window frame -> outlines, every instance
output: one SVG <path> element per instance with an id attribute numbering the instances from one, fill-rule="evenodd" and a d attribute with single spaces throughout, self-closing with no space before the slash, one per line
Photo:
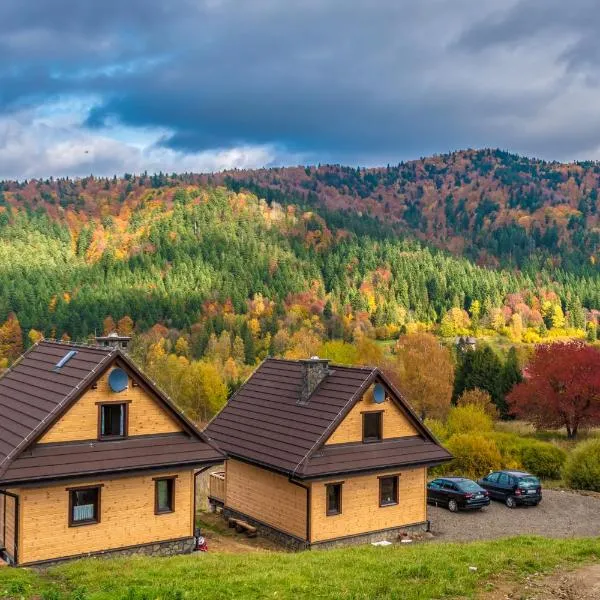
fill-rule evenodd
<path id="1" fill-rule="evenodd" d="M 153 478 L 155 494 L 154 505 L 154 515 L 160 515 L 171 514 L 175 512 L 176 483 L 177 475 L 173 475 L 171 476 L 164 476 Z M 164 481 L 170 482 L 171 488 L 170 509 L 159 509 L 159 483 Z"/>
<path id="2" fill-rule="evenodd" d="M 69 498 L 68 527 L 77 527 L 98 524 L 101 522 L 101 491 L 104 484 L 93 484 L 95 485 L 81 486 L 66 488 Z M 74 520 L 74 510 L 75 506 L 74 501 L 74 493 L 81 491 L 89 491 L 92 490 L 96 490 L 97 494 L 95 504 L 94 502 L 95 514 L 95 519 L 79 520 Z"/>
<path id="3" fill-rule="evenodd" d="M 327 517 L 334 516 L 343 514 L 342 513 L 343 481 L 338 481 L 325 484 L 325 501 L 326 515 Z M 338 501 L 338 506 L 337 510 L 330 510 L 329 505 L 329 489 L 334 487 L 339 488 Z"/>
<path id="4" fill-rule="evenodd" d="M 129 405 L 132 400 L 120 400 L 118 401 L 109 401 L 97 402 L 98 410 L 98 415 L 97 438 L 100 441 L 106 441 L 121 440 L 128 437 L 129 423 Z M 123 435 L 106 435 L 102 433 L 102 411 L 105 406 L 123 406 Z"/>
<path id="5" fill-rule="evenodd" d="M 378 411 L 366 411 L 362 412 L 362 443 L 375 443 L 379 442 L 383 440 L 383 409 Z M 378 419 L 378 437 L 365 437 L 365 427 L 367 418 L 372 415 L 376 415 Z"/>
<path id="6" fill-rule="evenodd" d="M 395 506 L 399 504 L 399 484 L 400 474 L 392 474 L 378 477 L 379 481 L 379 507 L 382 508 L 391 506 Z M 383 502 L 382 496 L 383 486 L 385 480 L 394 480 L 394 489 L 393 487 L 394 495 L 394 500 L 390 502 Z"/>

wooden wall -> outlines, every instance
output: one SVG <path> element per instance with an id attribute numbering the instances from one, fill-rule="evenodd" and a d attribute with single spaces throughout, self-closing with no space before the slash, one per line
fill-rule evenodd
<path id="1" fill-rule="evenodd" d="M 306 539 L 307 515 L 307 509 L 306 490 L 289 482 L 286 477 L 261 468 L 238 461 L 230 459 L 226 462 L 226 506 L 252 517 L 286 533 L 291 534 L 302 539 Z"/>
<path id="2" fill-rule="evenodd" d="M 65 488 L 78 486 L 78 482 L 21 490 L 21 505 L 20 564 L 110 549 L 180 538 L 193 535 L 193 472 L 188 470 L 166 472 L 81 483 L 81 485 L 104 484 L 101 490 L 101 506 L 100 523 L 69 528 L 69 493 Z M 175 486 L 175 512 L 155 516 L 155 477 L 177 475 Z"/>
<path id="3" fill-rule="evenodd" d="M 427 519 L 426 495 L 426 485 L 427 471 L 424 467 L 416 469 L 390 472 L 390 474 L 400 473 L 399 484 L 399 501 L 398 505 L 379 507 L 379 477 L 386 474 L 386 472 L 354 477 L 345 477 L 329 480 L 333 482 L 343 481 L 342 490 L 342 514 L 331 516 L 326 515 L 326 482 L 316 482 L 311 484 L 311 542 L 321 541 L 422 522 Z"/>
<path id="4" fill-rule="evenodd" d="M 128 389 L 120 393 L 114 393 L 109 389 L 108 373 L 98 380 L 97 389 L 90 389 L 64 414 L 40 440 L 39 443 L 60 442 L 93 439 L 97 439 L 98 433 L 98 409 L 97 402 L 118 401 L 131 401 L 128 406 L 129 414 L 129 435 L 144 435 L 176 432 L 181 431 L 181 426 L 156 400 L 141 387 L 132 387 L 131 381 Z"/>
<path id="5" fill-rule="evenodd" d="M 383 411 L 383 438 L 393 438 L 417 435 L 416 429 L 401 409 L 388 396 L 382 404 L 377 404 L 373 401 L 371 392 L 369 389 L 352 409 L 327 440 L 325 444 L 333 444 L 362 441 L 363 431 L 363 422 L 362 413 L 369 411 Z"/>

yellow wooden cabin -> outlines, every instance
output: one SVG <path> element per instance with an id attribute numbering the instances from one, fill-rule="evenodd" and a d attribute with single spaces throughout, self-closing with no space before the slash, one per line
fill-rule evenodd
<path id="1" fill-rule="evenodd" d="M 225 456 L 145 377 L 119 348 L 81 345 L 42 341 L 31 348 L 0 380 L 0 557 L 14 565 L 42 564 L 68 558 L 107 553 L 128 554 L 135 553 L 166 554 L 191 551 L 194 545 L 195 476 L 208 467 L 222 462 Z"/>
<path id="2" fill-rule="evenodd" d="M 428 528 L 426 498 L 427 468 L 450 460 L 450 454 L 442 448 L 395 388 L 377 368 L 358 368 L 329 365 L 328 361 L 315 358 L 301 361 L 267 359 L 238 391 L 204 432 L 228 454 L 224 472 L 211 475 L 211 503 L 223 506 L 226 515 L 243 519 L 272 537 L 291 547 L 304 548 L 398 538 L 399 532 Z"/>

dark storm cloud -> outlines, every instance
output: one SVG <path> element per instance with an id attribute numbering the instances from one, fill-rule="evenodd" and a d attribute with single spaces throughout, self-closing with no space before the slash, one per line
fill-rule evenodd
<path id="1" fill-rule="evenodd" d="M 45 0 L 4 0 L 0 5 L 0 117 L 64 97 L 87 96 L 97 100 L 80 126 L 98 135 L 114 124 L 135 128 L 160 128 L 162 146 L 184 153 L 246 145 L 276 144 L 314 160 L 359 163 L 385 162 L 468 146 L 497 146 L 560 159 L 595 150 L 600 146 L 600 120 L 594 118 L 599 99 L 594 82 L 600 45 L 594 34 L 600 24 L 600 11 L 591 0 L 537 0 L 496 2 L 476 0 L 169 0 Z M 575 79 L 584 72 L 585 82 Z"/>

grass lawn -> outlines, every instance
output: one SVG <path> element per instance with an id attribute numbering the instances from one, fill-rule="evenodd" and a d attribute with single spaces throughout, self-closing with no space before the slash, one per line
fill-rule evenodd
<path id="1" fill-rule="evenodd" d="M 54 568 L 42 574 L 28 570 L 4 568 L 0 570 L 0 598 L 41 598 L 45 600 L 147 600 L 276 598 L 281 599 L 320 599 L 327 598 L 428 600 L 447 598 L 470 598 L 489 587 L 495 578 L 517 579 L 526 575 L 600 560 L 600 539 L 551 540 L 533 537 L 519 537 L 514 539 L 465 544 L 435 543 L 411 546 L 367 547 L 298 553 L 222 554 L 213 553 L 169 558 L 87 559 Z"/>

